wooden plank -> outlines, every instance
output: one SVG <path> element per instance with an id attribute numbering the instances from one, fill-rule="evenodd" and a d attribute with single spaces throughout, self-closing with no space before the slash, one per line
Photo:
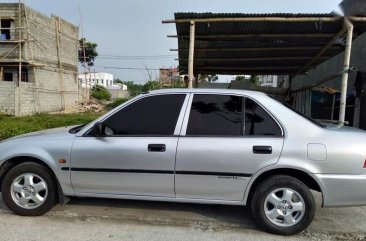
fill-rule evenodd
<path id="1" fill-rule="evenodd" d="M 329 42 L 329 43 L 324 46 L 309 62 L 298 71 L 298 73 L 300 73 L 304 71 L 317 60 L 321 56 L 334 44 L 334 42 L 346 32 L 346 28 L 344 26 Z"/>
<path id="2" fill-rule="evenodd" d="M 267 34 L 260 33 L 256 34 L 223 34 L 201 35 L 196 35 L 195 38 L 198 39 L 216 39 L 221 38 L 219 39 L 230 38 L 330 38 L 334 36 L 334 34 L 332 33 L 285 33 Z M 190 35 L 167 35 L 168 38 L 184 38 L 188 39 Z"/>
<path id="3" fill-rule="evenodd" d="M 230 62 L 241 61 L 267 61 L 286 60 L 307 60 L 313 58 L 313 56 L 291 56 L 289 57 L 263 57 L 243 58 L 210 58 L 200 59 L 196 58 L 193 60 L 198 61 L 213 62 L 226 61 Z M 332 56 L 322 56 L 317 59 L 327 59 L 331 57 Z M 188 59 L 176 59 L 174 60 L 183 61 L 188 61 Z"/>
<path id="4" fill-rule="evenodd" d="M 299 50 L 320 50 L 324 47 L 322 46 L 300 46 L 296 47 L 263 47 L 243 48 L 195 48 L 195 52 L 214 52 L 219 51 L 226 52 L 230 52 L 230 51 L 235 52 L 246 51 L 244 52 L 251 51 L 269 51 L 276 50 L 274 51 L 281 50 L 285 50 L 283 51 L 292 50 L 294 51 Z M 170 49 L 170 51 L 187 52 L 188 52 L 189 48 L 181 48 L 177 49 Z M 340 47 L 333 46 L 328 49 L 338 50 Z"/>

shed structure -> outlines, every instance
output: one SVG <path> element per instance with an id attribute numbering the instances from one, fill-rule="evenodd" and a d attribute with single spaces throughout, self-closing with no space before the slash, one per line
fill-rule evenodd
<path id="1" fill-rule="evenodd" d="M 349 56 L 353 40 L 366 31 L 365 18 L 361 17 L 350 17 L 346 18 L 335 14 L 290 14 L 286 13 L 274 14 L 249 14 L 201 13 L 175 13 L 175 19 L 161 21 L 165 23 L 176 23 L 177 35 L 167 35 L 178 39 L 178 49 L 170 49 L 178 52 L 179 68 L 184 73 L 188 73 L 191 87 L 194 75 L 203 74 L 222 74 L 243 75 L 247 74 L 268 75 L 288 75 L 293 76 L 306 74 L 310 70 L 327 60 L 344 51 L 346 52 L 343 70 L 338 76 L 342 74 L 342 92 L 339 122 L 344 124 L 344 112 L 346 96 L 346 90 L 349 68 Z"/>

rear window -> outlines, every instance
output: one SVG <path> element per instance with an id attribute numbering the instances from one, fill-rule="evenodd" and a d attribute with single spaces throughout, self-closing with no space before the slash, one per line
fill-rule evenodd
<path id="1" fill-rule="evenodd" d="M 290 105 L 286 103 L 281 100 L 271 96 L 270 97 L 284 106 L 290 110 L 301 116 L 314 124 L 320 127 L 324 128 L 327 126 L 323 124 L 308 116 L 299 111 Z"/>

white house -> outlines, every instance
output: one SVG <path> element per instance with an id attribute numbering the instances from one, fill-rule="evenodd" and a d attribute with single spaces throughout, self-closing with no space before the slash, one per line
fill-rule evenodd
<path id="1" fill-rule="evenodd" d="M 96 85 L 102 86 L 108 89 L 116 89 L 127 90 L 127 86 L 122 84 L 114 84 L 113 81 L 113 75 L 108 73 L 98 72 L 89 72 L 91 73 L 87 73 L 79 74 L 78 77 L 80 84 L 80 86 L 84 87 L 91 88 Z"/>

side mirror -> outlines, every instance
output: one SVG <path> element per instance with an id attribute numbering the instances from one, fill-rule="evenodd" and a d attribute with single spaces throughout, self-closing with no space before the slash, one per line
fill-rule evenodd
<path id="1" fill-rule="evenodd" d="M 94 134 L 94 135 L 99 137 L 103 135 L 103 131 L 102 124 L 100 121 L 96 121 L 98 122 L 95 122 L 92 128 L 92 130 Z"/>

